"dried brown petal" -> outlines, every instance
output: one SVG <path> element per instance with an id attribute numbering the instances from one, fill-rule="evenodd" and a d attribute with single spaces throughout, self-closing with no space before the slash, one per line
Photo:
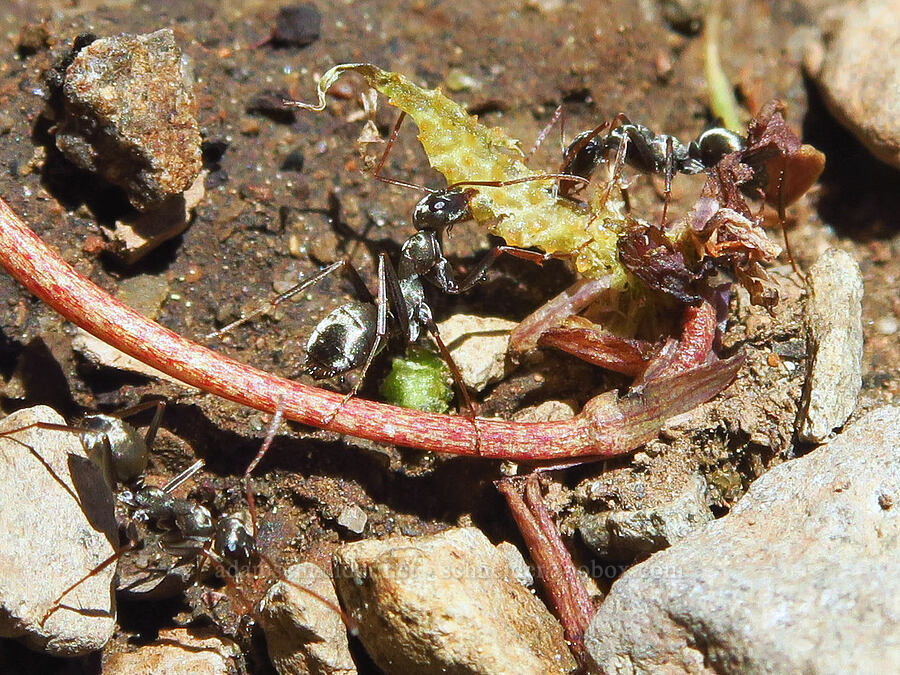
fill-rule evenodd
<path id="1" fill-rule="evenodd" d="M 700 301 L 701 297 L 694 288 L 699 276 L 688 269 L 683 255 L 675 247 L 660 228 L 635 222 L 619 239 L 618 244 L 619 259 L 628 271 L 645 283 L 650 288 L 673 296 L 682 302 L 692 304 Z"/>

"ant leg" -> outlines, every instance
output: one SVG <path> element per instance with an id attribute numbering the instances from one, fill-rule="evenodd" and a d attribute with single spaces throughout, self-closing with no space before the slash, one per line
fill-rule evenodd
<path id="1" fill-rule="evenodd" d="M 630 135 L 626 132 L 621 138 L 617 151 L 612 175 L 606 189 L 603 201 L 604 208 L 609 199 L 612 187 L 614 184 L 618 186 L 620 190 L 623 190 L 619 182 L 626 161 Z M 627 117 L 622 113 L 618 113 L 614 119 L 611 128 L 615 128 L 616 124 L 625 124 L 629 123 Z"/>
<path id="2" fill-rule="evenodd" d="M 564 125 L 564 107 L 561 103 L 555 110 L 549 121 L 541 131 L 537 137 L 532 147 L 523 159 L 524 163 L 528 162 L 536 152 L 544 141 L 552 128 L 562 117 L 561 130 Z"/>
<path id="3" fill-rule="evenodd" d="M 89 579 L 95 576 L 108 567 L 119 560 L 123 555 L 135 546 L 134 542 L 129 542 L 129 544 L 118 550 L 91 570 L 84 576 L 65 589 L 53 602 L 50 607 L 44 614 L 39 621 L 39 625 L 43 627 L 46 622 L 55 612 L 64 607 L 60 602 L 63 598 L 79 586 Z"/>
<path id="4" fill-rule="evenodd" d="M 498 245 L 491 248 L 490 250 L 466 276 L 460 283 L 451 285 L 445 279 L 437 282 L 443 291 L 452 294 L 460 294 L 466 292 L 482 281 L 486 272 L 496 261 L 502 255 L 506 254 L 541 266 L 547 261 L 561 256 L 555 254 L 543 253 L 524 248 L 505 245 Z"/>
<path id="5" fill-rule="evenodd" d="M 666 154 L 665 175 L 664 203 L 660 228 L 665 230 L 666 224 L 667 213 L 671 195 L 671 189 L 674 173 L 674 141 L 670 135 L 666 140 Z"/>
<path id="6" fill-rule="evenodd" d="M 277 307 L 279 304 L 305 290 L 340 268 L 351 266 L 347 260 L 339 260 L 305 280 L 301 281 L 293 287 L 269 300 L 247 314 L 219 329 L 205 336 L 206 340 L 217 338 L 272 308 Z"/>
<path id="7" fill-rule="evenodd" d="M 544 173 L 520 177 L 501 181 L 489 180 L 472 180 L 460 181 L 449 185 L 445 190 L 450 190 L 464 186 L 489 187 L 504 187 L 532 181 L 551 180 L 577 182 L 585 185 L 589 183 L 589 180 L 581 176 L 571 174 L 559 173 Z"/>
<path id="8" fill-rule="evenodd" d="M 438 328 L 430 314 L 426 322 L 426 328 L 432 336 L 436 343 L 444 361 L 448 365 L 457 388 L 460 393 L 467 411 L 467 416 L 474 420 L 477 413 L 474 403 L 471 398 L 462 377 L 460 370 L 446 345 L 440 336 Z M 477 425 L 475 428 L 476 436 L 479 432 Z"/>
<path id="9" fill-rule="evenodd" d="M 403 187 L 429 192 L 434 192 L 425 187 L 402 180 L 386 177 L 381 174 L 383 168 L 387 158 L 398 136 L 402 123 L 407 115 L 404 111 L 400 111 L 397 121 L 388 140 L 384 151 L 373 173 L 373 177 L 382 182 Z"/>
<path id="10" fill-rule="evenodd" d="M 282 422 L 284 409 L 283 401 L 279 398 L 275 412 L 270 422 L 265 438 L 253 460 L 249 463 L 243 474 L 243 482 L 251 521 L 252 533 L 254 540 L 258 532 L 255 499 L 251 484 L 251 474 L 267 452 L 273 441 L 278 428 Z"/>
<path id="11" fill-rule="evenodd" d="M 174 477 L 161 489 L 163 493 L 170 494 L 182 485 L 200 470 L 204 465 L 204 460 L 199 459 L 190 466 L 179 474 Z"/>

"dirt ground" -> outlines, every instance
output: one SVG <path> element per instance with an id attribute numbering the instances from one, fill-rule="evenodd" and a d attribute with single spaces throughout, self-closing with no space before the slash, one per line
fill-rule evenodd
<path id="1" fill-rule="evenodd" d="M 707 124 L 702 41 L 668 26 L 654 3 L 470 2 L 322 3 L 322 38 L 302 49 L 258 46 L 272 30 L 278 3 L 170 0 L 161 10 L 156 3 L 12 0 L 0 18 L 0 194 L 50 245 L 95 282 L 180 334 L 197 339 L 290 282 L 346 255 L 371 279 L 373 256 L 382 249 L 394 255 L 411 231 L 410 213 L 419 194 L 377 182 L 359 170 L 357 103 L 358 80 L 346 100 L 331 99 L 327 113 L 285 112 L 264 103 L 284 96 L 312 100 L 314 75 L 339 62 L 369 61 L 406 74 L 428 86 L 442 85 L 453 68 L 474 79 L 473 87 L 451 94 L 490 125 L 500 126 L 528 147 L 562 101 L 569 136 L 622 112 L 651 127 L 690 140 Z M 149 32 L 170 27 L 195 67 L 206 162 L 206 194 L 188 231 L 129 268 L 92 254 L 86 240 L 115 218 L 115 207 L 97 199 L 95 183 L 47 149 L 46 129 L 41 126 L 43 73 L 83 31 L 103 36 Z M 863 390 L 856 415 L 899 397 L 897 336 L 875 328 L 900 317 L 897 282 L 900 271 L 900 175 L 876 161 L 830 118 L 800 68 L 802 43 L 828 2 L 727 2 L 723 65 L 751 108 L 777 96 L 789 104 L 789 122 L 829 157 L 820 185 L 791 210 L 791 239 L 798 262 L 805 269 L 831 245 L 848 250 L 861 265 L 866 291 L 862 310 L 866 342 Z M 253 481 L 266 523 L 263 546 L 283 564 L 307 559 L 329 569 L 330 554 L 342 542 L 391 534 L 423 535 L 455 525 L 475 524 L 494 541 L 522 542 L 493 483 L 502 473 L 498 463 L 401 450 L 286 423 Z M 573 530 L 584 511 L 644 507 L 665 502 L 696 471 L 706 476 L 721 514 L 760 472 L 803 448 L 792 445 L 793 429 L 805 364 L 799 288 L 786 263 L 775 270 L 785 299 L 773 318 L 738 300 L 725 346 L 746 348 L 749 359 L 737 382 L 716 402 L 681 421 L 635 457 L 556 472 L 548 481 L 548 499 L 580 564 L 592 558 Z M 0 405 L 4 413 L 43 402 L 73 419 L 86 410 L 123 408 L 151 395 L 170 401 L 147 478 L 163 482 L 199 456 L 207 462 L 194 494 L 211 496 L 220 511 L 241 506 L 240 476 L 264 436 L 268 417 L 193 390 L 88 363 L 72 349 L 73 329 L 5 274 L 0 274 Z M 263 369 L 299 379 L 305 341 L 319 317 L 349 296 L 340 280 L 326 280 L 298 303 L 237 331 L 216 348 Z M 519 261 L 504 261 L 490 273 L 488 282 L 458 299 L 432 295 L 439 320 L 460 311 L 519 320 L 573 281 L 573 275 L 561 262 L 539 270 Z M 531 358 L 484 397 L 484 413 L 503 415 L 551 399 L 584 400 L 621 383 L 563 355 L 546 353 Z M 192 620 L 213 622 L 195 590 L 194 596 L 152 606 L 121 603 L 120 625 L 109 651 L 152 640 L 158 628 Z M 390 159 L 389 174 L 440 187 L 418 146 L 410 124 Z M 456 229 L 447 249 L 462 269 L 490 244 L 487 235 L 471 224 Z M 30 656 L 11 643 L 0 649 L 47 672 L 96 672 L 99 656 L 65 662 Z M 50 46 L 27 56 L 16 50 L 20 28 L 49 18 Z M 642 178 L 633 205 L 648 221 L 659 217 L 662 201 Z M 703 181 L 678 177 L 672 213 L 688 207 Z M 368 515 L 365 531 L 357 536 L 336 522 L 351 504 Z M 531 165 L 553 170 L 558 163 L 558 144 L 552 134 Z M 257 639 L 247 651 L 250 672 L 271 672 Z M 364 391 L 374 397 L 387 360 L 381 358 Z M 305 158 L 301 172 L 280 168 L 294 150 Z M 377 119 L 386 133 L 396 113 L 383 104 Z M 236 623 L 225 608 L 219 622 L 227 633 Z"/>

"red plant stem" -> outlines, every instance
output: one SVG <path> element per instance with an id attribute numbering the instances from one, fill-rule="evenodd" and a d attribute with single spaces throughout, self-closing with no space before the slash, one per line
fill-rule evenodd
<path id="1" fill-rule="evenodd" d="M 102 290 L 54 252 L 0 198 L 0 264 L 26 288 L 68 320 L 121 351 L 189 385 L 258 410 L 273 413 L 281 402 L 285 417 L 301 423 L 367 439 L 446 453 L 523 460 L 561 459 L 580 456 L 609 457 L 627 452 L 655 437 L 665 418 L 689 410 L 724 388 L 731 381 L 740 364 L 734 360 L 689 373 L 691 380 L 679 383 L 676 376 L 651 393 L 652 384 L 645 387 L 640 396 L 626 396 L 619 400 L 602 395 L 589 402 L 582 413 L 569 420 L 540 423 L 522 423 L 426 413 L 352 397 L 334 416 L 344 396 L 264 372 L 192 342 L 137 313 Z"/>
<path id="2" fill-rule="evenodd" d="M 563 627 L 566 639 L 580 660 L 584 657 L 584 636 L 595 610 L 585 587 L 578 575 L 575 565 L 543 500 L 537 474 L 531 474 L 523 481 L 521 477 L 502 479 L 496 482 L 497 488 L 506 499 L 512 515 L 532 557 L 555 614 Z"/>

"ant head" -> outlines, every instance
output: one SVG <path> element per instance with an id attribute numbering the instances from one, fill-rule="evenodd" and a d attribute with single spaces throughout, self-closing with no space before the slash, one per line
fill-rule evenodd
<path id="1" fill-rule="evenodd" d="M 745 141 L 741 136 L 723 127 L 716 127 L 706 131 L 690 144 L 690 156 L 702 162 L 705 167 L 710 168 L 718 164 L 725 155 L 742 150 L 745 146 Z"/>
<path id="2" fill-rule="evenodd" d="M 418 202 L 413 213 L 413 223 L 417 230 L 449 231 L 455 224 L 471 219 L 470 200 L 476 190 L 470 189 L 461 190 L 449 188 L 431 193 Z"/>

